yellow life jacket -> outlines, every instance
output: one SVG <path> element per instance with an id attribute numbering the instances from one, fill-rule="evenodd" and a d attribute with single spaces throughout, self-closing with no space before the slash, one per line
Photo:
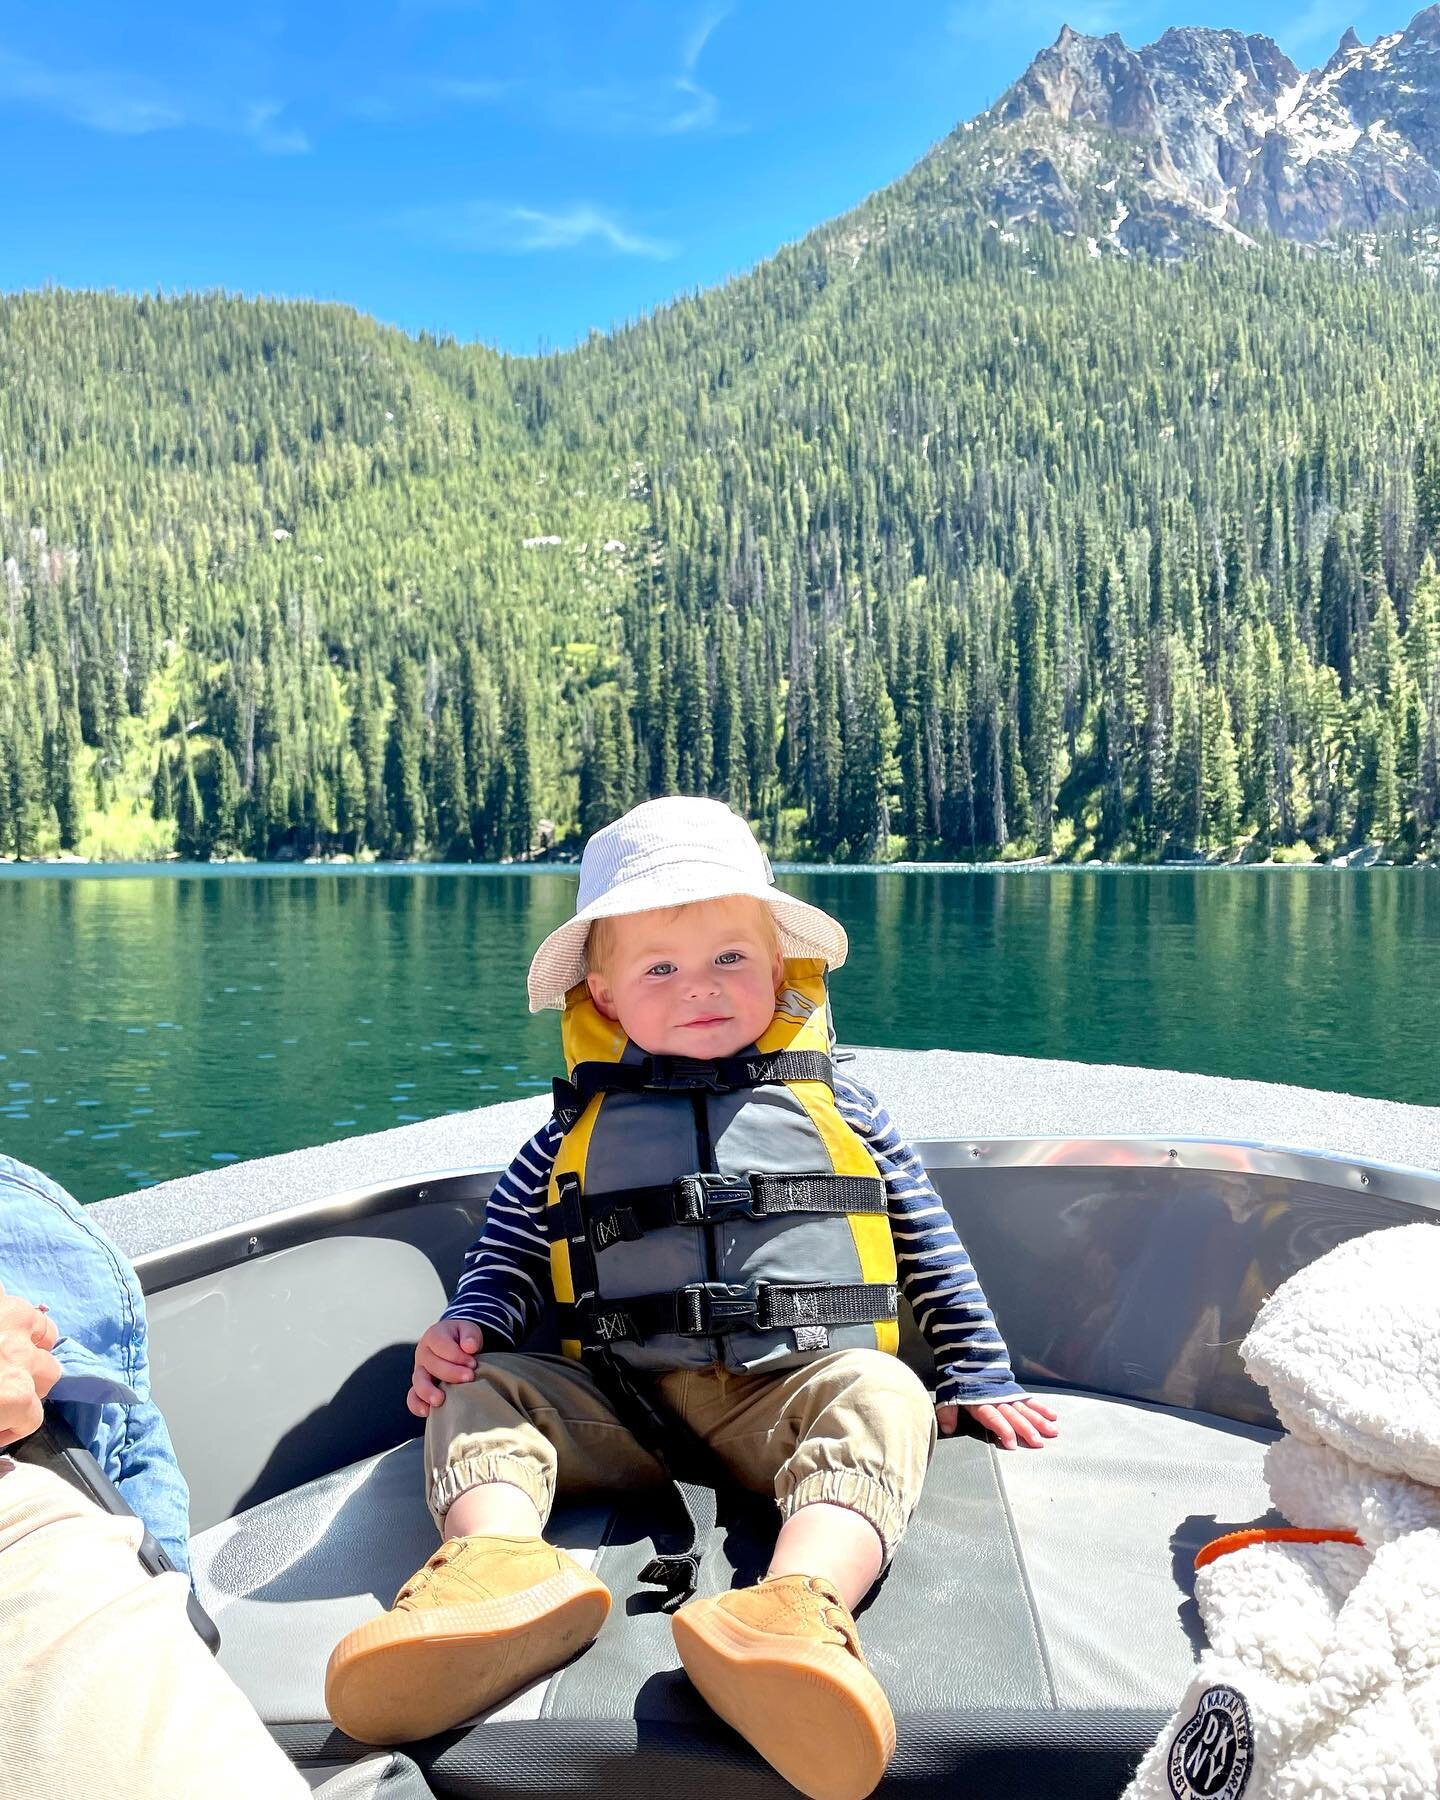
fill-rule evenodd
<path id="1" fill-rule="evenodd" d="M 783 1369 L 833 1349 L 864 1347 L 895 1353 L 898 1348 L 896 1263 L 883 1179 L 866 1145 L 837 1109 L 832 1084 L 825 964 L 818 960 L 788 959 L 772 1022 L 755 1044 L 720 1062 L 648 1055 L 596 1009 L 583 982 L 568 994 L 561 1034 L 569 1081 L 556 1084 L 556 1114 L 566 1132 L 551 1175 L 547 1206 L 553 1286 L 561 1311 L 562 1350 L 574 1357 L 602 1353 L 644 1373 L 721 1364 L 734 1369 Z"/>

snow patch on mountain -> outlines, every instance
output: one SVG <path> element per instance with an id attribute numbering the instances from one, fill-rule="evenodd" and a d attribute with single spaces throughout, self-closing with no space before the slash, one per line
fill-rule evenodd
<path id="1" fill-rule="evenodd" d="M 1153 43 L 1134 51 L 1116 34 L 1092 38 L 1066 27 L 991 110 L 940 147 L 979 188 L 981 210 L 1006 224 L 1039 221 L 1112 251 L 1181 254 L 1196 233 L 1217 232 L 1249 242 L 1262 230 L 1314 243 L 1383 223 L 1387 217 L 1440 208 L 1440 3 L 1367 46 L 1349 29 L 1323 67 L 1302 73 L 1268 37 L 1195 27 L 1172 27 Z"/>

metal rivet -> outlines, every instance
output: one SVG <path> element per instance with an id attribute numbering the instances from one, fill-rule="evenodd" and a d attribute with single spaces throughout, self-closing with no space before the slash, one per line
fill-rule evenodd
<path id="1" fill-rule="evenodd" d="M 416 1197 L 419 1202 L 428 1199 L 430 1190 L 426 1187 L 422 1187 L 418 1189 Z"/>
<path id="2" fill-rule="evenodd" d="M 1367 1187 L 1370 1185 L 1370 1179 L 1368 1174 L 1362 1172 L 1360 1175 L 1360 1184 Z"/>
<path id="3" fill-rule="evenodd" d="M 978 1159 L 981 1154 L 980 1148 L 976 1146 L 972 1146 L 970 1149 L 970 1155 L 972 1159 Z"/>
<path id="4" fill-rule="evenodd" d="M 259 1250 L 259 1237 L 253 1235 L 248 1239 L 247 1246 L 247 1254 L 252 1254 Z"/>
<path id="5" fill-rule="evenodd" d="M 1167 1153 L 1168 1159 L 1173 1162 L 1178 1160 L 1178 1151 L 1172 1147 Z"/>

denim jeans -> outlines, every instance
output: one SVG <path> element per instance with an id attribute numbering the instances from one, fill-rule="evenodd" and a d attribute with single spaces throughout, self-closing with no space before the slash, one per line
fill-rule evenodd
<path id="1" fill-rule="evenodd" d="M 54 1353 L 65 1372 L 48 1397 L 180 1570 L 188 1570 L 188 1490 L 178 1467 L 165 1421 L 151 1398 L 145 1307 L 135 1272 L 114 1244 L 63 1189 L 38 1171 L 0 1155 L 0 1284 L 8 1293 L 47 1307 L 62 1335 Z"/>

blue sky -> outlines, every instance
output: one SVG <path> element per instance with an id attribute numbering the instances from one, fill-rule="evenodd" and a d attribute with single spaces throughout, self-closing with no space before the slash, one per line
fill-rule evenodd
<path id="1" fill-rule="evenodd" d="M 999 95 L 1064 22 L 1146 43 L 1172 23 L 1228 25 L 1272 35 L 1304 67 L 1324 60 L 1348 22 L 1366 39 L 1406 23 L 1415 5 L 1348 7 L 1333 0 L 1198 1 L 1179 13 L 1173 0 L 893 0 L 883 7 L 854 0 L 525 0 L 258 0 L 241 8 L 222 0 L 51 0 L 44 6 L 0 0 L 0 168 L 5 169 L 0 289 L 58 284 L 138 290 L 212 287 L 341 300 L 409 330 L 428 328 L 522 352 L 563 344 L 741 270 L 903 172 L 937 139 Z"/>

